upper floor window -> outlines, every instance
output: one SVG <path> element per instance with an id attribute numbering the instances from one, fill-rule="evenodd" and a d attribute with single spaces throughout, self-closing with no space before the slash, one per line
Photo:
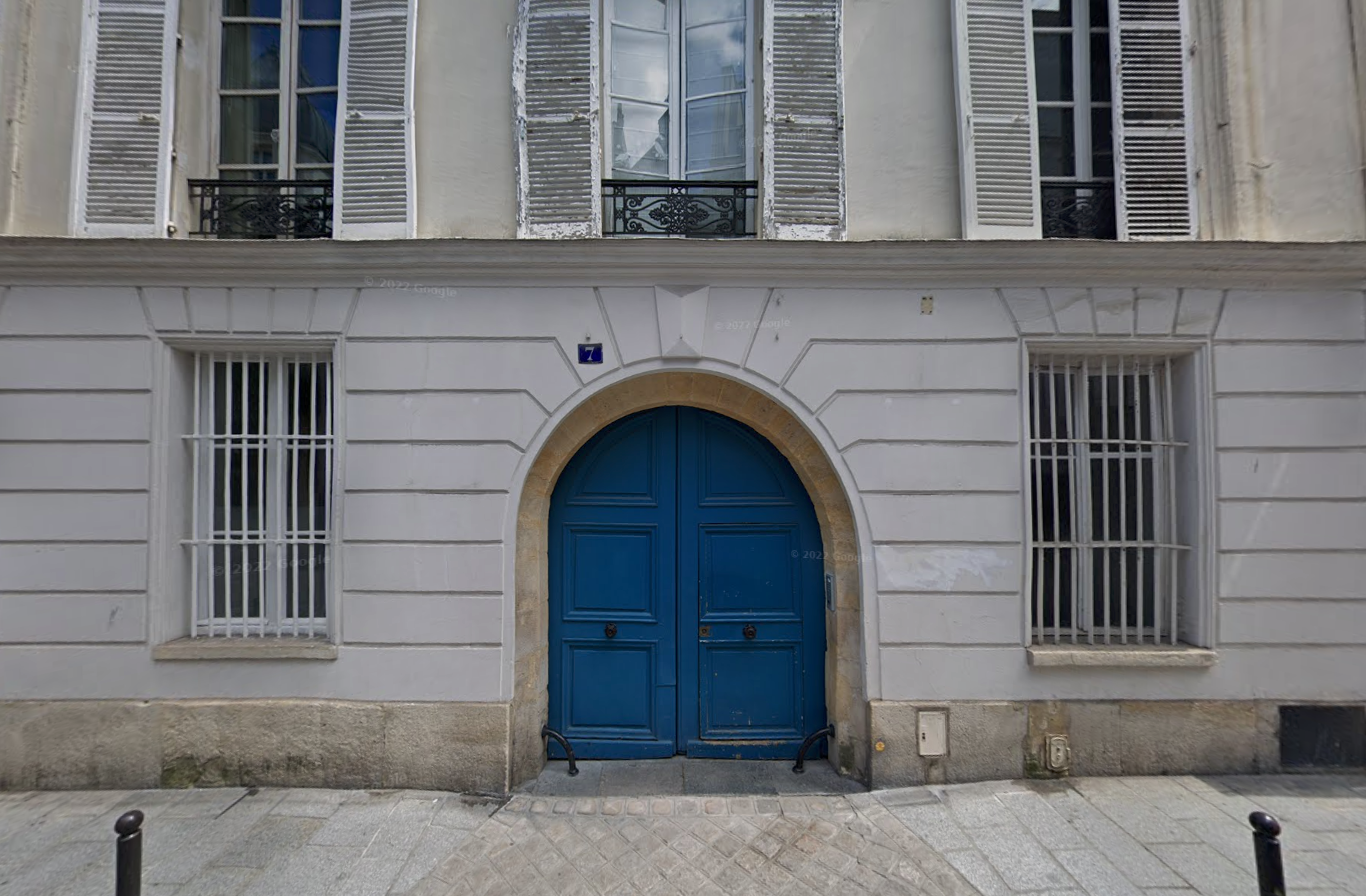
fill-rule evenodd
<path id="1" fill-rule="evenodd" d="M 222 178 L 331 180 L 334 157 L 340 47 L 341 0 L 223 0 L 219 89 L 219 173 Z"/>
<path id="2" fill-rule="evenodd" d="M 330 235 L 338 100 L 342 0 L 222 0 L 218 96 L 218 181 L 191 184 L 200 205 L 201 231 L 223 236 L 302 237 Z"/>
<path id="3" fill-rule="evenodd" d="M 1115 238 L 1114 175 L 1108 0 L 1031 0 L 1042 222 L 1043 236 Z"/>
<path id="4" fill-rule="evenodd" d="M 1189 240 L 1196 236 L 1195 167 L 1193 161 L 1189 0 L 953 0 L 957 101 L 960 135 L 964 235 L 971 239 L 1038 239 L 1042 237 Z"/>
<path id="5" fill-rule="evenodd" d="M 609 134 L 605 148 L 605 216 L 608 232 L 730 236 L 753 233 L 754 166 L 751 0 L 606 0 L 606 97 Z"/>

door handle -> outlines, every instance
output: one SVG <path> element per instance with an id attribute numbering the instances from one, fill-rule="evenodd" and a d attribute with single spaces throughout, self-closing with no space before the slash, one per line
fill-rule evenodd
<path id="1" fill-rule="evenodd" d="M 605 636 L 610 639 L 614 638 L 617 634 L 617 624 L 610 622 L 605 625 L 604 632 Z"/>
<path id="2" fill-rule="evenodd" d="M 742 630 L 743 635 L 747 639 L 753 639 L 756 637 L 757 631 L 753 624 L 746 624 Z"/>

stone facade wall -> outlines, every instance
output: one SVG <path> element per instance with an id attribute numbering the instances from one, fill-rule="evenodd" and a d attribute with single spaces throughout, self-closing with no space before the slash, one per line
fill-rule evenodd
<path id="1" fill-rule="evenodd" d="M 657 403 L 696 403 L 748 421 L 793 458 L 813 495 L 838 583 L 841 618 L 827 672 L 853 754 L 844 768 L 877 777 L 878 712 L 865 722 L 861 702 L 1037 705 L 1041 702 L 1361 701 L 1366 689 L 1366 300 L 1361 292 L 1188 289 L 826 288 L 697 286 L 501 287 L 376 282 L 356 288 L 5 287 L 0 303 L 0 700 L 25 701 L 291 700 L 476 705 L 504 714 L 506 781 L 538 762 L 544 647 L 535 525 L 554 477 L 574 448 L 616 416 Z M 1208 359 L 1208 506 L 1206 607 L 1213 664 L 1185 667 L 1038 668 L 1024 649 L 1023 350 L 1040 340 L 1124 348 L 1153 341 L 1196 348 Z M 154 648 L 188 634 L 185 534 L 185 352 L 199 345 L 248 347 L 299 343 L 334 345 L 340 384 L 334 651 L 324 660 L 273 658 L 172 663 L 152 658 Z M 579 342 L 602 342 L 602 365 L 575 364 Z"/>

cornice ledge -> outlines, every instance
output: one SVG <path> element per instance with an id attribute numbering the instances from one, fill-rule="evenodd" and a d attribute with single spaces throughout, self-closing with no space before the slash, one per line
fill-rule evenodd
<path id="1" fill-rule="evenodd" d="M 275 286 L 364 287 L 390 280 L 445 286 L 549 285 L 561 286 L 634 285 L 705 281 L 714 285 L 937 288 L 1010 286 L 1185 287 L 1272 289 L 1366 289 L 1366 243 L 1259 243 L 1237 242 L 1129 243 L 1078 241 L 871 241 L 863 242 L 620 240 L 559 240 L 234 241 L 89 239 L 38 237 L 0 237 L 0 285 Z"/>

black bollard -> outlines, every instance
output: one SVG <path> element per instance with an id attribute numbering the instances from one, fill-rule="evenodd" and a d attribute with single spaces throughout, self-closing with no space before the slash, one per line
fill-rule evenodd
<path id="1" fill-rule="evenodd" d="M 145 816 L 140 810 L 131 810 L 120 817 L 115 824 L 115 829 L 118 836 L 116 851 L 116 885 L 115 896 L 141 896 L 142 834 L 141 828 Z"/>
<path id="2" fill-rule="evenodd" d="M 1248 816 L 1254 832 L 1254 849 L 1259 887 L 1259 896 L 1285 896 L 1286 891 L 1280 844 L 1278 838 L 1282 830 L 1281 826 L 1275 818 L 1269 814 L 1261 811 L 1254 811 Z"/>

